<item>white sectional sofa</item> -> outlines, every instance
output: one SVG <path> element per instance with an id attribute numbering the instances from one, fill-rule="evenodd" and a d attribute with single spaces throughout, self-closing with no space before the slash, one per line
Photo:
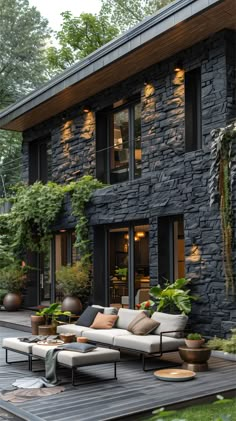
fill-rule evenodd
<path id="1" fill-rule="evenodd" d="M 145 371 L 145 356 L 151 356 L 160 357 L 166 352 L 177 351 L 179 347 L 184 345 L 183 332 L 189 318 L 185 315 L 175 315 L 159 312 L 155 312 L 152 316 L 152 318 L 161 324 L 154 331 L 147 335 L 143 336 L 133 334 L 127 330 L 128 326 L 132 320 L 136 317 L 140 310 L 135 310 L 120 308 L 118 311 L 118 318 L 114 328 L 108 329 L 95 329 L 79 325 L 79 319 L 77 324 L 70 324 L 62 325 L 57 328 L 57 333 L 73 333 L 77 336 L 82 336 L 87 337 L 90 342 L 101 344 L 118 349 L 123 349 L 136 352 L 142 354 L 143 368 Z M 104 314 L 113 314 L 117 309 L 102 306 Z"/>

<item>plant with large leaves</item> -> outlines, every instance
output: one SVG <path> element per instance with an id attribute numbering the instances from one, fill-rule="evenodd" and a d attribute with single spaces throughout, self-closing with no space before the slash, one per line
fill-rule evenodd
<path id="1" fill-rule="evenodd" d="M 155 286 L 150 289 L 150 296 L 153 298 L 143 303 L 138 307 L 141 309 L 149 309 L 152 314 L 155 310 L 167 312 L 175 314 L 176 312 L 180 312 L 184 314 L 189 314 L 191 311 L 191 302 L 197 299 L 197 297 L 192 296 L 189 289 L 184 289 L 190 282 L 190 280 L 185 278 L 179 278 L 173 283 L 167 282 L 163 288 L 159 285 Z"/>
<path id="2" fill-rule="evenodd" d="M 218 199 L 220 207 L 221 222 L 223 242 L 223 253 L 224 269 L 226 280 L 226 296 L 230 293 L 235 294 L 232 251 L 233 247 L 233 220 L 232 197 L 232 192 L 234 176 L 236 173 L 236 162 L 233 153 L 233 143 L 236 139 L 236 123 L 234 123 L 222 128 L 214 130 L 211 133 L 213 140 L 211 147 L 211 155 L 212 161 L 210 173 L 209 187 L 210 197 L 210 206 L 212 206 Z"/>

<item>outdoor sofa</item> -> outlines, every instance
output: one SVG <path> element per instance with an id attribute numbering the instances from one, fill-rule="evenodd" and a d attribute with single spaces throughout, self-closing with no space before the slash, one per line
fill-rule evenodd
<path id="1" fill-rule="evenodd" d="M 140 310 L 136 310 L 120 308 L 117 313 L 117 309 L 113 307 L 103 307 L 95 305 L 91 307 L 100 308 L 103 314 L 117 314 L 118 318 L 114 327 L 109 329 L 96 329 L 86 326 L 79 325 L 80 319 L 74 324 L 67 324 L 58 326 L 57 333 L 72 333 L 78 336 L 86 337 L 90 342 L 107 346 L 111 348 L 136 352 L 142 355 L 142 368 L 146 371 L 145 361 L 147 357 L 160 357 L 167 352 L 177 351 L 179 347 L 184 345 L 183 333 L 188 320 L 188 316 L 180 314 L 176 315 L 159 312 L 155 312 L 150 318 L 159 322 L 159 326 L 153 331 L 146 335 L 137 335 L 130 332 L 127 328 L 140 312 Z"/>

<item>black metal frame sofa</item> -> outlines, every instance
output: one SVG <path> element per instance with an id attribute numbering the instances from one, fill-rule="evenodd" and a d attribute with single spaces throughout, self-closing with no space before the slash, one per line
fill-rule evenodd
<path id="1" fill-rule="evenodd" d="M 117 321 L 114 327 L 110 329 L 96 329 L 84 326 L 79 326 L 79 319 L 76 324 L 69 324 L 58 326 L 57 333 L 72 333 L 78 336 L 87 337 L 90 342 L 107 346 L 116 349 L 133 351 L 142 355 L 142 366 L 144 371 L 146 371 L 146 358 L 155 357 L 159 357 L 168 352 L 177 351 L 179 347 L 184 345 L 183 333 L 188 320 L 187 316 L 182 314 L 176 315 L 158 312 L 154 313 L 151 318 L 159 322 L 159 326 L 152 332 L 144 336 L 134 334 L 127 330 L 129 325 L 141 311 L 136 310 L 120 308 L 117 313 L 118 317 Z M 101 308 L 104 314 L 114 314 L 118 310 L 110 307 L 93 306 L 91 307 Z"/>

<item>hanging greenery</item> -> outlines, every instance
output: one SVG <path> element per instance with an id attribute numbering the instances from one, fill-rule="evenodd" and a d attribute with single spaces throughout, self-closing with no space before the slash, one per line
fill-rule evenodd
<path id="1" fill-rule="evenodd" d="M 62 208 L 63 200 L 66 188 L 51 182 L 44 184 L 40 182 L 36 182 L 32 185 L 28 186 L 22 186 L 17 190 L 16 194 L 10 215 L 10 222 L 15 233 L 14 238 L 14 249 L 21 254 L 28 249 L 29 250 L 39 252 L 45 252 L 48 248 L 48 242 L 51 236 L 51 227 Z"/>
<path id="2" fill-rule="evenodd" d="M 211 147 L 211 151 L 212 163 L 210 173 L 209 187 L 210 191 L 210 207 L 218 200 L 220 205 L 221 224 L 223 244 L 223 253 L 224 269 L 226 281 L 226 296 L 230 293 L 234 295 L 235 291 L 232 249 L 233 251 L 233 220 L 232 197 L 232 187 L 234 178 L 236 171 L 236 163 L 233 156 L 233 143 L 236 139 L 236 123 L 234 123 L 222 128 L 214 130 L 211 133 L 213 140 Z"/>
<path id="3" fill-rule="evenodd" d="M 72 192 L 72 212 L 77 220 L 75 229 L 76 233 L 76 240 L 75 247 L 77 247 L 80 255 L 81 260 L 85 263 L 89 264 L 91 251 L 90 250 L 89 231 L 88 224 L 88 220 L 85 213 L 85 209 L 86 205 L 89 201 L 93 192 L 97 189 L 104 187 L 105 185 L 101 182 L 91 176 L 84 176 L 77 182 L 71 183 L 70 188 Z"/>

